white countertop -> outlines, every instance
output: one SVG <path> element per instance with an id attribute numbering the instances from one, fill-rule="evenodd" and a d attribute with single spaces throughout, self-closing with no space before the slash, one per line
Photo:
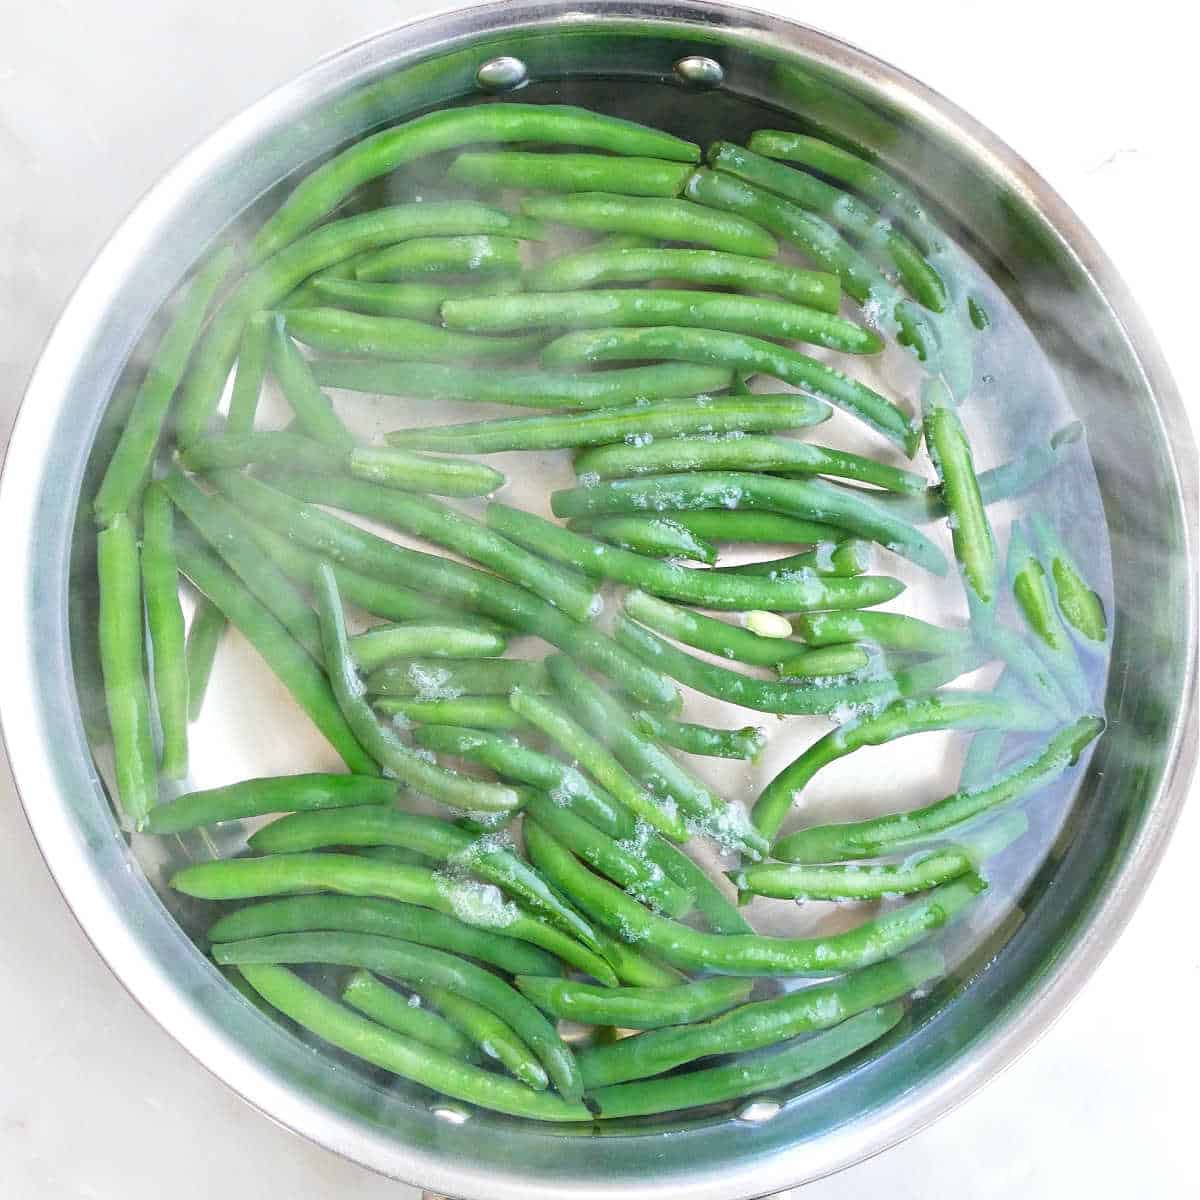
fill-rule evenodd
<path id="1" fill-rule="evenodd" d="M 248 103 L 331 50 L 396 21 L 442 6 L 402 0 L 269 0 L 0 2 L 0 298 L 3 302 L 1 436 L 5 436 L 36 353 L 74 283 L 136 198 L 188 147 Z M 416 1198 L 417 1193 L 352 1166 L 272 1125 L 224 1089 L 137 1008 L 81 935 L 41 862 L 3 766 L 0 770 L 0 941 L 4 964 L 0 1014 L 0 1197 L 27 1200 L 212 1200 Z M 948 95 L 1021 152 L 1065 196 L 1107 249 L 1146 311 L 1200 425 L 1200 372 L 1187 349 L 1196 336 L 1191 294 L 1200 264 L 1195 233 L 1196 46 L 1175 0 L 1143 0 L 1134 11 L 1033 0 L 927 0 L 917 5 L 865 0 L 838 6 L 758 0 L 756 6 L 816 24 L 882 56 Z M 1193 803 L 1142 906 L 1115 949 L 1071 1008 L 1033 1050 L 961 1108 L 895 1150 L 805 1190 L 805 1200 L 989 1198 L 1124 1200 L 1133 1193 L 1165 1200 L 1194 1196 L 1194 1082 L 1200 1062 L 1200 944 L 1194 919 L 1200 814 Z"/>

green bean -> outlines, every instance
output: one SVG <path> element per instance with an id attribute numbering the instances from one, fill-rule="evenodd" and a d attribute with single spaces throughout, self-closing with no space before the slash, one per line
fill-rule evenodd
<path id="1" fill-rule="evenodd" d="M 659 517 L 683 526 L 696 536 L 719 542 L 781 543 L 810 544 L 825 542 L 839 543 L 849 535 L 835 526 L 776 513 L 732 510 L 696 510 L 692 511 L 666 511 L 658 513 Z"/>
<path id="2" fill-rule="evenodd" d="M 522 199 L 521 210 L 525 216 L 594 231 L 632 233 L 669 241 L 687 242 L 725 252 L 770 259 L 777 253 L 778 243 L 764 228 L 736 214 L 718 213 L 683 199 L 630 197 L 600 192 L 532 196 Z"/>
<path id="3" fill-rule="evenodd" d="M 484 626 L 442 622 L 415 622 L 411 623 L 376 627 L 350 638 L 351 649 L 360 669 L 369 671 L 394 659 L 427 656 L 442 658 L 483 658 L 503 654 L 506 647 L 506 638 L 493 629 Z"/>
<path id="4" fill-rule="evenodd" d="M 215 470 L 239 468 L 248 465 L 267 465 L 277 469 L 334 472 L 346 470 L 347 454 L 301 433 L 279 430 L 235 434 L 229 433 L 206 436 L 195 441 L 178 455 L 180 464 L 189 470 L 203 473 Z"/>
<path id="5" fill-rule="evenodd" d="M 724 436 L 676 437 L 648 442 L 631 441 L 589 449 L 577 457 L 575 467 L 577 475 L 597 475 L 600 479 L 672 472 L 726 470 L 831 475 L 867 483 L 886 490 L 906 494 L 922 494 L 926 489 L 926 479 L 914 473 L 853 453 L 786 438 L 749 436 L 736 432 Z"/>
<path id="6" fill-rule="evenodd" d="M 753 987 L 754 982 L 720 977 L 659 988 L 623 987 L 608 989 L 577 982 L 534 977 L 519 977 L 514 981 L 519 990 L 544 1011 L 559 1020 L 569 1020 L 589 1025 L 648 1030 L 703 1020 L 717 1015 L 745 1001 Z M 585 1050 L 581 1063 L 589 1056 Z"/>
<path id="7" fill-rule="evenodd" d="M 152 653 L 154 696 L 162 738 L 160 772 L 166 778 L 179 778 L 187 773 L 188 749 L 187 731 L 188 687 L 184 618 L 179 596 L 179 576 L 174 544 L 172 504 L 160 483 L 151 483 L 143 495 L 143 543 L 141 561 L 147 627 Z"/>
<path id="8" fill-rule="evenodd" d="M 373 393 L 447 400 L 462 400 L 535 408 L 601 409 L 624 404 L 719 391 L 729 386 L 731 372 L 723 367 L 683 363 L 667 363 L 587 373 L 571 371 L 514 370 L 425 363 L 405 364 L 332 358 L 313 362 L 315 376 L 322 385 Z"/>
<path id="9" fill-rule="evenodd" d="M 269 343 L 271 368 L 295 417 L 298 428 L 308 436 L 337 452 L 346 452 L 354 446 L 355 439 L 337 415 L 330 400 L 320 389 L 306 360 L 289 336 L 290 326 L 286 330 L 283 315 L 277 313 Z M 319 312 L 332 310 L 313 310 Z"/>
<path id="10" fill-rule="evenodd" d="M 673 798 L 653 798 L 625 769 L 602 743 L 571 718 L 532 694 L 519 689 L 510 694 L 510 704 L 518 714 L 545 734 L 584 768 L 598 784 L 636 815 L 673 840 L 685 841 L 689 834 Z"/>
<path id="11" fill-rule="evenodd" d="M 537 450 L 598 445 L 625 440 L 672 438 L 685 434 L 713 434 L 802 428 L 828 419 L 831 410 L 821 402 L 799 395 L 788 394 L 775 396 L 698 397 L 598 410 L 398 430 L 386 436 L 389 444 L 418 449 L 465 453 L 491 453 L 509 450 Z"/>
<path id="12" fill-rule="evenodd" d="M 358 355 L 404 361 L 456 363 L 465 360 L 499 360 L 523 357 L 545 344 L 542 335 L 491 338 L 451 331 L 425 323 L 398 317 L 383 317 L 324 307 L 288 310 L 287 331 L 306 345 L 327 353 Z"/>
<path id="13" fill-rule="evenodd" d="M 836 687 L 810 683 L 803 685 L 783 680 L 765 681 L 695 658 L 623 617 L 617 621 L 616 634 L 618 642 L 652 662 L 686 686 L 719 699 L 751 709 L 778 714 L 809 715 L 831 714 L 861 709 L 873 711 L 898 698 L 920 694 L 940 686 L 984 664 L 989 656 L 969 647 L 896 672 L 887 676 L 862 680 Z"/>
<path id="14" fill-rule="evenodd" d="M 563 698 L 587 727 L 601 732 L 603 739 L 611 746 L 617 760 L 643 784 L 682 814 L 691 830 L 712 837 L 725 847 L 740 850 L 758 858 L 767 847 L 752 829 L 741 807 L 716 796 L 703 782 L 691 774 L 651 738 L 641 732 L 633 718 L 615 698 L 589 678 L 573 661 L 559 654 L 546 659 L 549 672 Z M 675 881 L 680 881 L 672 869 L 664 867 Z"/>
<path id="15" fill-rule="evenodd" d="M 261 938 L 273 935 L 326 930 L 347 933 L 374 934 L 437 948 L 445 952 L 472 958 L 515 974 L 561 975 L 561 965 L 555 957 L 533 945 L 464 922 L 453 916 L 395 900 L 328 894 L 288 896 L 243 907 L 221 917 L 207 932 L 211 943 Z"/>
<path id="16" fill-rule="evenodd" d="M 1033 636 L 1033 646 L 1078 709 L 1086 709 L 1090 702 L 1088 685 L 1081 668 L 1072 639 L 1059 613 L 1042 563 L 1035 557 L 1019 522 L 1014 521 L 1010 527 L 1008 551 L 1008 571 L 1017 607 Z"/>
<path id="17" fill-rule="evenodd" d="M 457 661 L 450 659 L 418 659 L 386 664 L 372 671 L 366 681 L 366 691 L 373 696 L 400 696 L 427 699 L 452 698 L 469 693 L 480 695 L 506 695 L 518 686 L 533 692 L 546 692 L 548 686 L 544 669 L 539 661 L 518 659 L 471 659 Z"/>
<path id="18" fill-rule="evenodd" d="M 1089 585 L 1052 525 L 1042 514 L 1032 514 L 1029 519 L 1032 532 L 1043 560 L 1049 564 L 1049 575 L 1053 585 L 1058 609 L 1067 625 L 1081 636 L 1083 645 L 1091 644 L 1090 648 L 1102 647 L 1108 640 L 1108 627 L 1103 605 L 1099 596 Z"/>
<path id="19" fill-rule="evenodd" d="M 526 274 L 526 286 L 535 291 L 564 291 L 608 283 L 655 282 L 668 279 L 695 284 L 777 295 L 792 302 L 832 314 L 838 311 L 841 290 L 837 276 L 824 272 L 804 270 L 787 264 L 745 256 L 705 250 L 664 248 L 617 248 L 596 246 L 551 260 Z"/>
<path id="20" fill-rule="evenodd" d="M 866 820 L 803 828 L 777 841 L 772 849 L 776 857 L 791 862 L 825 863 L 887 854 L 926 839 L 1050 785 L 1076 763 L 1083 750 L 1104 730 L 1104 720 L 1097 716 L 1087 716 L 1061 728 L 1031 756 L 983 784 L 981 780 L 925 807 Z"/>
<path id="21" fill-rule="evenodd" d="M 164 479 L 162 485 L 173 502 L 259 603 L 278 620 L 313 659 L 321 665 L 324 661 L 317 620 L 306 598 L 274 563 L 253 546 L 251 530 L 239 511 L 218 495 L 207 495 L 191 480 L 176 472 Z"/>
<path id="22" fill-rule="evenodd" d="M 499 1061 L 513 1076 L 536 1091 L 544 1091 L 548 1085 L 548 1076 L 535 1056 L 506 1023 L 486 1008 L 447 989 L 425 984 L 420 991 L 464 1037 L 480 1049 L 486 1057 Z"/>
<path id="23" fill-rule="evenodd" d="M 269 341 L 275 325 L 274 314 L 265 312 L 256 314 L 247 321 L 240 342 L 226 425 L 227 433 L 231 435 L 245 434 L 253 430 L 267 366 Z"/>
<path id="24" fill-rule="evenodd" d="M 920 429 L 893 403 L 860 382 L 802 353 L 747 334 L 672 326 L 651 326 L 639 328 L 602 328 L 563 334 L 542 349 L 541 364 L 550 368 L 636 359 L 660 359 L 722 366 L 729 369 L 761 373 L 783 381 L 847 411 L 912 455 L 919 443 Z"/>
<path id="25" fill-rule="evenodd" d="M 521 588 L 451 561 L 403 548 L 338 519 L 311 505 L 299 504 L 286 495 L 250 478 L 230 475 L 218 480 L 231 499 L 250 513 L 292 539 L 343 565 L 348 561 L 382 581 L 420 586 L 435 594 L 439 600 L 475 609 L 521 632 L 534 634 L 606 673 L 644 704 L 664 708 L 678 700 L 675 686 L 596 630 L 575 621 Z"/>
<path id="26" fill-rule="evenodd" d="M 944 312 L 947 297 L 945 285 L 915 245 L 880 214 L 853 196 L 806 173 L 783 165 L 727 142 L 718 142 L 709 147 L 706 156 L 709 165 L 783 197 L 805 209 L 819 214 L 875 251 L 876 255 L 890 260 L 905 287 L 922 304 L 936 312 Z"/>
<path id="27" fill-rule="evenodd" d="M 477 235 L 413 239 L 378 250 L 364 258 L 355 268 L 355 277 L 360 281 L 379 282 L 418 279 L 443 273 L 516 274 L 521 270 L 520 242 L 514 237 L 499 237 L 492 235 Z"/>
<path id="28" fill-rule="evenodd" d="M 544 916 L 586 944 L 592 944 L 595 936 L 589 924 L 557 897 L 528 865 L 513 853 L 499 833 L 480 838 L 438 818 L 365 804 L 357 808 L 298 813 L 274 821 L 248 838 L 249 847 L 262 852 L 288 854 L 336 846 L 400 845 L 435 861 L 465 869 L 494 884 L 531 909 Z"/>
<path id="29" fill-rule="evenodd" d="M 415 723 L 436 728 L 447 726 L 464 727 L 468 730 L 507 731 L 523 728 L 526 724 L 511 709 L 506 698 L 465 696 L 451 699 L 420 701 L 383 697 L 374 700 L 375 707 L 401 724 Z M 413 735 L 420 744 L 426 729 L 416 729 Z"/>
<path id="30" fill-rule="evenodd" d="M 196 359 L 183 389 L 176 415 L 177 441 L 184 447 L 204 433 L 214 413 L 247 322 L 259 311 L 273 308 L 291 294 L 297 286 L 312 275 L 364 251 L 410 238 L 435 234 L 509 232 L 522 224 L 522 219 L 478 204 L 425 202 L 395 206 L 337 220 L 311 232 L 263 262 L 245 276 L 214 317 L 196 353 Z"/>
<path id="31" fill-rule="evenodd" d="M 818 480 L 781 479 L 737 472 L 696 472 L 605 482 L 592 487 L 558 491 L 551 495 L 552 512 L 559 517 L 651 511 L 658 514 L 680 510 L 713 508 L 765 510 L 837 526 L 846 532 L 880 544 L 934 573 L 945 574 L 946 564 L 942 552 L 920 532 L 882 506 Z"/>
<path id="32" fill-rule="evenodd" d="M 698 1059 L 730 1053 L 743 1053 L 783 1042 L 799 1035 L 829 1028 L 882 1004 L 889 1003 L 945 972 L 945 960 L 937 950 L 922 947 L 831 982 L 802 988 L 772 999 L 742 1005 L 701 1024 L 682 1024 L 584 1050 L 577 1059 L 588 1090 L 658 1075 Z"/>
<path id="33" fill-rule="evenodd" d="M 497 277 L 470 283 L 433 282 L 379 283 L 317 275 L 308 285 L 312 290 L 312 306 L 328 306 L 381 316 L 400 317 L 435 323 L 439 318 L 442 302 L 451 298 L 501 295 L 520 288 L 520 280 Z"/>
<path id="34" fill-rule="evenodd" d="M 603 191 L 633 196 L 673 197 L 678 195 L 691 168 L 689 164 L 647 157 L 614 157 L 610 155 L 573 153 L 557 154 L 511 151 L 461 153 L 447 171 L 447 179 L 481 189 L 515 188 L 559 192 Z"/>
<path id="35" fill-rule="evenodd" d="M 315 773 L 250 779 L 222 787 L 187 793 L 157 807 L 145 822 L 145 832 L 155 834 L 172 834 L 228 821 L 283 812 L 306 811 L 372 805 L 390 805 L 395 799 L 398 791 L 395 783 L 377 776 Z"/>
<path id="36" fill-rule="evenodd" d="M 525 292 L 509 296 L 445 301 L 441 317 L 448 328 L 479 333 L 496 333 L 531 329 L 642 326 L 698 327 L 809 343 L 851 354 L 877 354 L 884 346 L 876 333 L 841 317 L 780 300 L 716 292 L 655 289 L 597 291 Z"/>
<path id="37" fill-rule="evenodd" d="M 849 577 L 861 574 L 870 564 L 870 545 L 850 538 L 842 543 L 822 542 L 813 549 L 775 559 L 763 560 L 715 568 L 721 573 L 777 579 L 814 574 L 833 577 Z"/>
<path id="38" fill-rule="evenodd" d="M 663 873 L 661 867 L 640 857 L 633 849 L 611 838 L 565 807 L 541 795 L 533 795 L 526 808 L 545 828 L 597 871 L 620 886 L 630 895 L 671 917 L 681 918 L 693 907 L 693 897 Z"/>
<path id="39" fill-rule="evenodd" d="M 700 147 L 654 129 L 573 106 L 555 105 L 528 105 L 498 102 L 480 106 L 440 110 L 389 128 L 361 140 L 308 175 L 258 233 L 251 251 L 256 260 L 274 253 L 330 213 L 352 190 L 413 160 L 463 145 L 485 142 L 526 142 L 574 144 L 624 155 L 636 155 L 685 162 L 699 161 Z"/>
<path id="40" fill-rule="evenodd" d="M 695 537 L 688 529 L 677 523 L 655 517 L 611 516 L 586 520 L 573 520 L 567 523 L 570 529 L 597 537 L 601 540 L 636 553 L 653 557 L 690 560 L 712 565 L 718 558 L 716 547 L 711 543 Z"/>
<path id="41" fill-rule="evenodd" d="M 204 596 L 198 596 L 188 630 L 185 649 L 188 684 L 188 718 L 192 722 L 199 717 L 219 644 L 227 624 L 226 619 L 220 609 Z"/>
<path id="42" fill-rule="evenodd" d="M 871 664 L 871 656 L 864 648 L 854 643 L 848 643 L 804 650 L 779 662 L 777 670 L 781 678 L 826 679 L 863 672 Z"/>
<path id="43" fill-rule="evenodd" d="M 1060 721 L 1070 721 L 1077 713 L 1076 708 L 1036 650 L 1029 639 L 1003 625 L 990 612 L 980 612 L 977 602 L 970 598 L 973 625 L 979 642 L 1005 663 L 1007 671 L 1022 684 L 1028 693 Z"/>
<path id="44" fill-rule="evenodd" d="M 596 590 L 578 575 L 562 571 L 481 523 L 429 497 L 408 495 L 362 480 L 331 480 L 316 476 L 294 475 L 273 481 L 280 490 L 300 500 L 329 505 L 388 523 L 393 527 L 424 538 L 478 562 L 528 590 L 576 620 L 585 622 L 598 614 L 600 602 Z"/>
<path id="45" fill-rule="evenodd" d="M 486 510 L 488 527 L 553 559 L 600 578 L 612 579 L 659 595 L 720 609 L 758 609 L 778 611 L 869 606 L 886 602 L 900 593 L 904 586 L 897 580 L 883 576 L 863 576 L 851 579 L 820 577 L 770 579 L 695 571 L 684 566 L 639 555 L 558 526 L 534 514 L 492 502 Z"/>
<path id="46" fill-rule="evenodd" d="M 969 441 L 945 385 L 938 379 L 927 384 L 924 399 L 926 445 L 940 480 L 940 493 L 947 512 L 954 549 L 966 584 L 982 606 L 991 607 L 996 597 L 998 573 L 995 540 L 980 491 Z"/>
<path id="47" fill-rule="evenodd" d="M 478 1056 L 469 1039 L 443 1018 L 418 1004 L 414 1004 L 399 993 L 381 982 L 368 972 L 359 970 L 353 973 L 340 994 L 343 1002 L 385 1027 L 410 1038 L 443 1054 L 466 1061 L 478 1061 Z M 543 1088 L 547 1082 L 543 1073 Z"/>
<path id="48" fill-rule="evenodd" d="M 499 489 L 507 480 L 503 474 L 483 464 L 451 459 L 441 459 L 387 447 L 357 447 L 351 451 L 348 462 L 350 474 L 357 478 L 401 490 L 457 497 L 486 496 Z"/>
<path id="49" fill-rule="evenodd" d="M 741 627 L 671 604 L 641 591 L 632 591 L 624 598 L 624 610 L 630 617 L 651 629 L 693 647 L 724 658 L 752 665 L 774 667 L 797 651 L 797 644 L 787 639 L 761 636 Z"/>
<path id="50" fill-rule="evenodd" d="M 730 730 L 683 722 L 645 711 L 633 713 L 635 722 L 644 733 L 667 745 L 694 755 L 744 760 L 756 758 L 766 743 L 765 733 L 760 727 L 750 726 Z"/>
<path id="51" fill-rule="evenodd" d="M 131 512 L 148 477 L 172 400 L 191 357 L 207 310 L 216 292 L 233 265 L 235 253 L 231 246 L 218 251 L 193 277 L 157 347 L 138 390 L 94 499 L 93 510 L 97 524 L 105 529 L 119 516 Z"/>
<path id="52" fill-rule="evenodd" d="M 1050 719 L 1045 710 L 1029 702 L 968 691 L 897 700 L 878 713 L 865 714 L 844 723 L 817 740 L 765 787 L 751 813 L 757 827 L 768 836 L 773 838 L 802 791 L 820 769 L 864 746 L 877 746 L 908 735 L 937 730 L 976 730 L 987 727 L 1020 732 L 1044 731 Z"/>
<path id="53" fill-rule="evenodd" d="M 752 134 L 748 144 L 751 151 L 767 157 L 797 162 L 828 177 L 844 183 L 875 202 L 881 208 L 896 214 L 926 253 L 944 248 L 944 239 L 928 212 L 916 196 L 881 169 L 848 151 L 816 138 L 789 132 L 760 130 Z"/>
<path id="54" fill-rule="evenodd" d="M 314 586 L 325 660 L 333 692 L 347 722 L 363 746 L 386 771 L 409 786 L 447 805 L 471 811 L 510 811 L 520 807 L 521 799 L 516 791 L 503 785 L 466 777 L 431 764 L 402 742 L 391 727 L 380 722 L 370 707 L 354 661 L 344 623 L 337 583 L 328 563 L 322 562 L 317 569 Z"/>
<path id="55" fill-rule="evenodd" d="M 99 590 L 99 647 L 107 710 L 111 730 L 118 797 L 125 816 L 134 828 L 141 828 L 157 799 L 156 762 L 151 730 L 150 698 L 143 666 L 143 618 L 139 556 L 136 537 L 129 517 L 119 510 L 97 536 L 97 563 Z"/>
<path id="56" fill-rule="evenodd" d="M 801 640 L 814 647 L 834 646 L 843 642 L 864 641 L 886 649 L 941 655 L 962 651 L 971 644 L 969 631 L 933 625 L 918 618 L 903 614 L 877 611 L 839 611 L 798 615 L 793 623 Z"/>
<path id="57" fill-rule="evenodd" d="M 554 868 L 546 873 L 569 881 L 568 894 L 593 918 L 681 969 L 742 976 L 823 975 L 861 968 L 897 954 L 943 926 L 988 885 L 977 875 L 969 875 L 944 885 L 911 902 L 839 934 L 810 938 L 783 938 L 752 934 L 714 934 L 697 931 L 652 913 L 611 884 L 593 874 L 534 821 L 525 822 L 527 850 L 536 864 L 553 861 Z"/>
<path id="58" fill-rule="evenodd" d="M 512 988 L 483 969 L 431 948 L 367 934 L 303 933 L 220 944 L 214 948 L 214 958 L 225 965 L 295 962 L 306 963 L 319 962 L 367 969 L 416 987 L 431 982 L 481 1004 L 506 1021 L 534 1052 L 563 1096 L 578 1096 L 580 1089 L 578 1069 L 572 1054 L 542 1015 Z M 445 1093 L 451 1090 L 436 1081 L 431 1086 Z M 422 1052 L 434 1060 L 433 1051 Z"/>
<path id="59" fill-rule="evenodd" d="M 434 861 L 427 856 L 401 846 L 385 845 L 356 847 L 355 854 L 378 861 L 407 866 L 431 867 Z"/>

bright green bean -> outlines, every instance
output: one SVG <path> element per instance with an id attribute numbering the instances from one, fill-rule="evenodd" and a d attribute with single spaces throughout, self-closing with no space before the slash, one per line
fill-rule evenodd
<path id="1" fill-rule="evenodd" d="M 465 497 L 490 495 L 504 485 L 507 479 L 502 473 L 483 464 L 453 459 L 441 459 L 393 448 L 391 447 L 356 447 L 351 451 L 348 462 L 350 474 L 360 479 L 398 489 L 448 496 Z"/>
<path id="2" fill-rule="evenodd" d="M 715 1016 L 745 1001 L 754 986 L 752 981 L 720 977 L 660 988 L 623 987 L 608 989 L 577 982 L 535 976 L 516 978 L 517 988 L 540 1008 L 557 1019 L 624 1029 L 654 1029 L 704 1020 Z M 581 1066 L 588 1055 L 586 1051 L 581 1058 Z"/>
<path id="3" fill-rule="evenodd" d="M 526 285 L 534 291 L 566 291 L 605 283 L 656 282 L 669 279 L 687 283 L 777 295 L 789 301 L 829 313 L 838 312 L 841 286 L 835 274 L 805 270 L 779 262 L 706 250 L 663 248 L 620 248 L 596 246 L 551 260 L 526 274 Z"/>
<path id="4" fill-rule="evenodd" d="M 819 543 L 814 549 L 785 556 L 781 558 L 757 561 L 716 568 L 717 572 L 774 579 L 797 575 L 814 574 L 835 577 L 858 576 L 870 566 L 870 544 L 851 539 L 838 544 L 827 542 Z"/>
<path id="5" fill-rule="evenodd" d="M 276 469 L 338 473 L 345 470 L 347 461 L 345 449 L 335 449 L 301 433 L 282 430 L 266 431 L 252 431 L 241 434 L 223 433 L 200 438 L 179 454 L 179 463 L 188 470 L 199 472 L 238 468 L 248 465 L 266 465 Z"/>
<path id="6" fill-rule="evenodd" d="M 272 372 L 277 380 L 302 432 L 336 452 L 345 452 L 353 447 L 355 440 L 336 413 L 330 400 L 320 389 L 306 360 L 289 336 L 290 326 L 286 329 L 283 314 L 277 314 L 270 336 L 270 359 Z"/>
<path id="7" fill-rule="evenodd" d="M 681 722 L 658 714 L 641 711 L 633 714 L 638 727 L 646 734 L 665 744 L 694 755 L 744 760 L 755 759 L 765 745 L 766 735 L 761 727 L 748 726 L 737 729 L 720 729 L 698 724 Z"/>
<path id="8" fill-rule="evenodd" d="M 194 722 L 200 715 L 217 650 L 227 624 L 224 614 L 206 597 L 198 596 L 187 633 L 185 652 L 188 683 L 188 719 Z"/>
<path id="9" fill-rule="evenodd" d="M 359 970 L 353 973 L 340 994 L 343 1002 L 385 1027 L 410 1038 L 443 1054 L 466 1061 L 478 1061 L 478 1057 L 469 1039 L 443 1018 L 418 1004 L 414 1005 L 404 996 L 381 982 L 368 972 Z M 543 1088 L 547 1082 L 543 1073 Z"/>
<path id="10" fill-rule="evenodd" d="M 351 649 L 360 669 L 370 671 L 392 660 L 420 656 L 444 658 L 483 658 L 503 654 L 506 647 L 506 638 L 491 628 L 455 623 L 415 622 L 377 627 L 350 638 Z"/>
<path id="11" fill-rule="evenodd" d="M 400 317 L 435 323 L 439 318 L 442 302 L 452 298 L 501 295 L 520 288 L 520 281 L 498 277 L 470 283 L 434 282 L 378 283 L 332 277 L 317 276 L 308 285 L 312 290 L 312 305 L 340 308 L 381 316 Z"/>
<path id="12" fill-rule="evenodd" d="M 215 293 L 233 265 L 236 254 L 231 246 L 218 251 L 193 277 L 155 351 L 136 396 L 95 497 L 92 508 L 98 525 L 105 528 L 121 515 L 131 512 L 148 477 L 172 400 L 191 357 L 207 311 Z"/>
<path id="13" fill-rule="evenodd" d="M 871 656 L 864 648 L 854 643 L 807 649 L 780 661 L 778 665 L 778 672 L 781 678 L 826 679 L 863 672 L 871 663 Z"/>
<path id="14" fill-rule="evenodd" d="M 861 821 L 809 827 L 790 834 L 776 842 L 772 851 L 777 858 L 792 862 L 823 863 L 874 857 L 892 852 L 935 835 L 1053 783 L 1077 762 L 1082 751 L 1105 729 L 1102 717 L 1088 716 L 1060 729 L 1030 757 L 979 787 L 964 788 L 932 804 L 907 812 L 890 814 Z"/>
<path id="15" fill-rule="evenodd" d="M 450 699 L 421 701 L 384 697 L 377 698 L 374 702 L 376 708 L 401 724 L 416 723 L 420 725 L 438 727 L 449 726 L 464 727 L 468 730 L 509 731 L 522 728 L 526 725 L 507 703 L 507 698 L 465 696 Z M 424 729 L 416 729 L 413 737 L 422 744 Z"/>
<path id="16" fill-rule="evenodd" d="M 861 641 L 871 643 L 885 649 L 942 655 L 964 650 L 971 644 L 969 631 L 933 625 L 918 618 L 903 614 L 877 611 L 839 611 L 797 615 L 794 624 L 801 641 L 815 647 L 833 646 L 843 642 Z"/>
<path id="17" fill-rule="evenodd" d="M 626 550 L 653 557 L 690 560 L 712 565 L 717 561 L 717 548 L 711 543 L 696 537 L 685 527 L 675 522 L 655 517 L 612 516 L 583 520 L 573 520 L 567 523 L 570 529 L 590 535 Z"/>
<path id="18" fill-rule="evenodd" d="M 691 168 L 687 163 L 644 157 L 615 157 L 611 155 L 571 153 L 562 154 L 510 151 L 485 151 L 461 153 L 448 170 L 447 178 L 454 182 L 485 189 L 510 188 L 564 192 L 606 191 L 623 195 L 669 197 L 677 196 Z"/>
<path id="19" fill-rule="evenodd" d="M 356 265 L 355 278 L 367 282 L 382 282 L 424 278 L 442 273 L 515 274 L 521 270 L 520 242 L 515 238 L 486 235 L 414 239 L 375 251 Z"/>
<path id="20" fill-rule="evenodd" d="M 1053 585 L 1058 608 L 1065 622 L 1082 637 L 1084 646 L 1091 642 L 1091 648 L 1102 647 L 1108 640 L 1108 626 L 1102 601 L 1096 591 L 1091 589 L 1051 523 L 1042 514 L 1034 513 L 1028 520 L 1042 558 L 1049 566 L 1049 575 Z"/>
<path id="21" fill-rule="evenodd" d="M 257 313 L 247 321 L 239 346 L 236 368 L 225 430 L 232 435 L 246 434 L 253 430 L 267 366 L 269 342 L 276 323 L 273 313 Z"/>

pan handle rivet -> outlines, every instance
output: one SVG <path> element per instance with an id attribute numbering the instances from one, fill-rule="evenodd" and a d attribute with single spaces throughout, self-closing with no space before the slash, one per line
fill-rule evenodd
<path id="1" fill-rule="evenodd" d="M 520 59 L 512 56 L 498 56 L 483 63 L 476 72 L 476 80 L 480 87 L 490 91 L 502 91 L 515 89 L 527 81 L 528 71 L 526 64 Z"/>
<path id="2" fill-rule="evenodd" d="M 716 60 L 708 57 L 695 55 L 679 59 L 674 65 L 674 73 L 678 80 L 689 87 L 699 89 L 710 89 L 720 87 L 724 80 L 724 70 Z"/>

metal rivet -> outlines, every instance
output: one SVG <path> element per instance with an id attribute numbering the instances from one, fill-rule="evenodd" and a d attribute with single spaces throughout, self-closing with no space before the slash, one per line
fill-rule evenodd
<path id="1" fill-rule="evenodd" d="M 763 1123 L 770 1120 L 781 1110 L 781 1106 L 778 1102 L 770 1100 L 751 1101 L 742 1107 L 737 1114 L 738 1119 L 753 1123 Z"/>
<path id="2" fill-rule="evenodd" d="M 677 61 L 674 66 L 674 73 L 681 82 L 690 87 L 710 89 L 720 87 L 724 80 L 724 70 L 716 60 L 705 56 L 687 56 Z"/>
<path id="3" fill-rule="evenodd" d="M 469 1111 L 460 1107 L 452 1105 L 436 1105 L 432 1110 L 435 1116 L 451 1124 L 460 1125 L 466 1122 L 470 1116 Z"/>
<path id="4" fill-rule="evenodd" d="M 528 73 L 527 66 L 521 59 L 511 56 L 499 56 L 483 63 L 476 72 L 477 83 L 483 88 L 495 91 L 510 90 L 518 87 L 526 82 Z"/>

